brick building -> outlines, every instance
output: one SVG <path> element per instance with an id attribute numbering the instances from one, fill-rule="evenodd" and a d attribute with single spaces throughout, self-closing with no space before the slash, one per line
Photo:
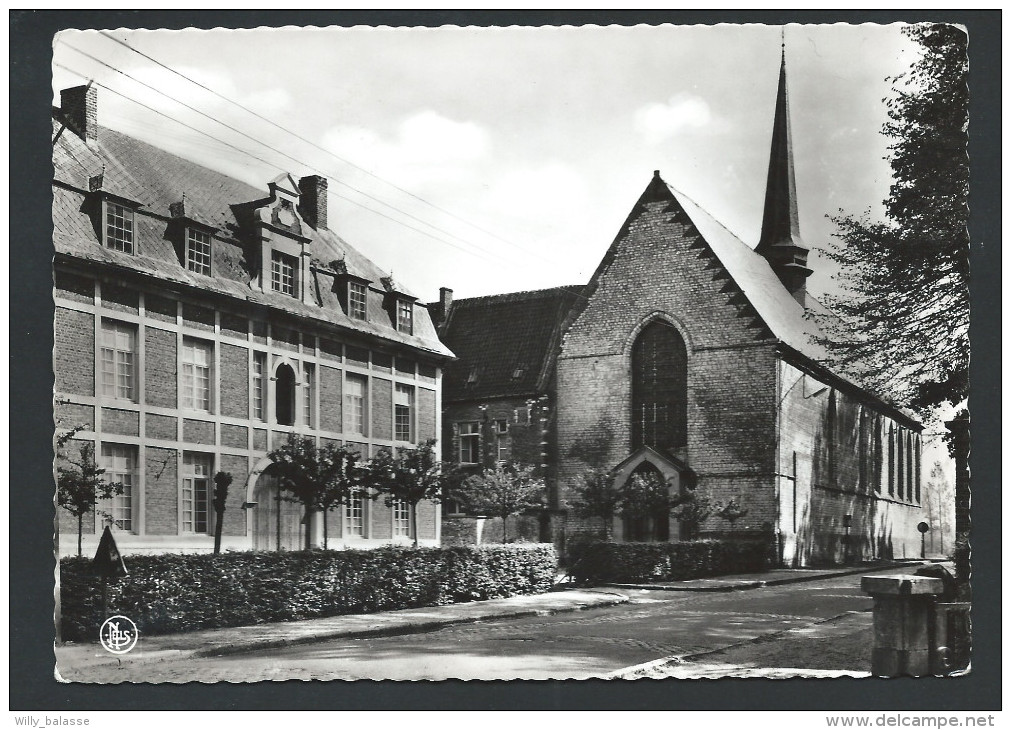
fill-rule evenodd
<path id="1" fill-rule="evenodd" d="M 713 516 L 702 525 L 702 535 L 762 535 L 771 542 L 782 565 L 803 565 L 863 558 L 919 555 L 920 538 L 915 525 L 925 518 L 920 483 L 921 425 L 900 410 L 825 367 L 816 321 L 805 315 L 825 310 L 806 292 L 808 250 L 799 231 L 784 64 L 780 75 L 762 229 L 758 246 L 750 248 L 655 173 L 586 287 L 460 301 L 452 305 L 440 329 L 445 342 L 461 356 L 447 371 L 444 414 L 446 458 L 462 458 L 468 447 L 455 444 L 482 407 L 489 414 L 483 423 L 517 423 L 507 417 L 518 406 L 511 394 L 480 388 L 488 363 L 515 364 L 515 345 L 499 334 L 526 326 L 509 320 L 526 316 L 518 303 L 558 299 L 559 312 L 531 312 L 531 336 L 541 337 L 545 362 L 537 364 L 543 377 L 535 391 L 516 395 L 544 404 L 543 449 L 551 486 L 551 536 L 558 543 L 597 529 L 568 513 L 572 487 L 590 466 L 611 469 L 621 482 L 640 470 L 657 473 L 676 489 L 692 489 L 716 502 L 738 501 L 749 513 L 733 526 Z M 645 525 L 615 520 L 615 539 L 677 539 L 683 526 L 666 516 Z M 468 344 L 482 328 L 486 333 L 476 361 Z M 534 453 L 514 453 L 511 458 L 527 461 Z"/>
<path id="2" fill-rule="evenodd" d="M 425 306 L 328 227 L 326 178 L 283 175 L 257 189 L 98 124 L 97 89 L 79 87 L 62 91 L 60 108 L 54 110 L 55 386 L 57 429 L 86 425 L 76 439 L 93 441 L 100 465 L 127 489 L 85 519 L 85 549 L 94 550 L 96 533 L 109 518 L 123 552 L 209 551 L 213 544 L 212 475 L 220 470 L 234 475 L 224 518 L 223 548 L 292 549 L 304 544 L 305 531 L 318 544 L 323 526 L 318 514 L 304 525 L 300 506 L 281 501 L 267 455 L 293 432 L 327 443 L 343 443 L 370 457 L 381 449 L 411 446 L 440 435 L 441 368 L 453 355 L 439 340 Z M 382 501 L 358 500 L 326 518 L 331 545 L 367 546 L 412 539 L 407 505 L 388 508 Z M 419 539 L 428 545 L 439 542 L 440 516 L 435 504 L 421 503 L 418 516 Z M 76 521 L 61 509 L 61 555 L 76 548 Z"/>

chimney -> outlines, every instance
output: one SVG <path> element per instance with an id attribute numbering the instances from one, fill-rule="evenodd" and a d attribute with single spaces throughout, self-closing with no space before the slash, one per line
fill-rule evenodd
<path id="1" fill-rule="evenodd" d="M 440 297 L 439 301 L 442 317 L 444 319 L 448 316 L 450 308 L 451 308 L 453 299 L 453 290 L 446 287 L 440 287 Z"/>
<path id="2" fill-rule="evenodd" d="M 96 142 L 98 134 L 97 115 L 97 87 L 90 84 L 61 90 L 61 109 L 64 122 L 87 143 Z"/>
<path id="3" fill-rule="evenodd" d="M 327 198 L 328 182 L 327 178 L 317 175 L 310 175 L 299 179 L 300 196 L 299 209 L 304 220 L 317 230 L 328 227 L 327 212 Z"/>

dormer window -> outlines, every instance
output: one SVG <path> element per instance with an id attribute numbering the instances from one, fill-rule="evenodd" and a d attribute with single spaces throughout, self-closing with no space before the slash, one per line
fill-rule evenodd
<path id="1" fill-rule="evenodd" d="M 195 273 L 211 277 L 211 234 L 193 227 L 188 227 L 186 237 L 186 268 Z"/>
<path id="2" fill-rule="evenodd" d="M 272 254 L 271 263 L 271 281 L 273 290 L 292 297 L 296 296 L 296 278 L 295 274 L 297 263 L 295 257 L 274 250 Z"/>
<path id="3" fill-rule="evenodd" d="M 115 202 L 106 200 L 105 205 L 105 244 L 108 248 L 130 254 L 134 253 L 134 211 L 130 208 Z"/>
<path id="4" fill-rule="evenodd" d="M 348 316 L 354 319 L 365 320 L 366 316 L 367 288 L 365 284 L 353 281 L 348 281 Z"/>
<path id="5" fill-rule="evenodd" d="M 413 302 L 406 300 L 400 298 L 397 302 L 397 330 L 402 333 L 410 335 L 413 334 Z"/>

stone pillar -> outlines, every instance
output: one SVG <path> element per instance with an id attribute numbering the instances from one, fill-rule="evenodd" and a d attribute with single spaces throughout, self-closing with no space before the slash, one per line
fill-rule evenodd
<path id="1" fill-rule="evenodd" d="M 873 613 L 874 639 L 871 674 L 882 677 L 909 676 L 924 676 L 930 674 L 930 625 L 933 605 L 937 595 L 944 591 L 941 579 L 910 575 L 889 575 L 885 576 L 863 576 L 861 582 L 862 590 L 874 598 Z"/>

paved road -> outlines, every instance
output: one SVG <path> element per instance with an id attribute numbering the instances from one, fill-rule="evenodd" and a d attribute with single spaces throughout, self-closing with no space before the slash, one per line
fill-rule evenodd
<path id="1" fill-rule="evenodd" d="M 686 593 L 628 590 L 629 604 L 551 616 L 514 619 L 450 627 L 435 632 L 403 636 L 336 641 L 251 653 L 88 669 L 88 681 L 121 682 L 250 681 L 300 679 L 534 679 L 598 677 L 623 668 L 669 656 L 689 656 L 716 652 L 764 637 L 754 648 L 773 647 L 776 633 L 808 627 L 848 612 L 870 610 L 871 600 L 859 590 L 860 575 L 730 593 Z M 762 666 L 761 657 L 752 657 L 755 665 Z"/>

